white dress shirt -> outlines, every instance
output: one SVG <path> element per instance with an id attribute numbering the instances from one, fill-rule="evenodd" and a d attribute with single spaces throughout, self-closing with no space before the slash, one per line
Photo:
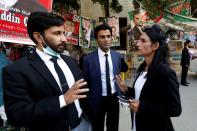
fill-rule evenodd
<path id="1" fill-rule="evenodd" d="M 147 79 L 146 76 L 147 72 L 142 72 L 137 79 L 134 86 L 135 92 L 135 99 L 138 100 L 139 100 L 141 92 L 142 89 Z M 133 127 L 132 131 L 136 131 L 136 113 L 134 113 L 133 122 Z"/>
<path id="2" fill-rule="evenodd" d="M 102 88 L 102 96 L 107 96 L 107 90 L 106 81 L 106 77 L 105 64 L 106 58 L 105 54 L 108 54 L 109 68 L 110 76 L 110 80 L 112 91 L 111 89 L 113 95 L 116 91 L 115 86 L 115 81 L 114 77 L 113 68 L 112 60 L 110 50 L 106 53 L 104 52 L 99 48 L 98 47 L 98 52 L 100 67 L 101 76 Z"/>
<path id="3" fill-rule="evenodd" d="M 61 91 L 62 91 L 60 84 L 60 82 L 57 74 L 54 67 L 54 64 L 50 59 L 53 57 L 37 49 L 36 50 L 36 51 L 41 58 L 44 62 L 48 68 L 58 84 Z M 67 82 L 69 86 L 70 89 L 75 82 L 75 80 L 73 75 L 71 71 L 65 61 L 59 56 L 58 57 L 57 62 L 60 67 L 62 70 L 66 78 Z M 79 104 L 79 100 L 78 99 L 74 101 L 76 107 L 78 112 L 78 116 L 80 117 L 82 113 L 82 112 L 81 108 Z M 66 103 L 63 95 L 65 94 L 63 94 L 59 96 L 60 108 L 64 107 L 65 105 L 66 107 Z"/>

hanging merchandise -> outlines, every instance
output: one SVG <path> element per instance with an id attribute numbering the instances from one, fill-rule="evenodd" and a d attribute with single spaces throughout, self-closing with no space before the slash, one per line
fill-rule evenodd
<path id="1" fill-rule="evenodd" d="M 143 26 L 149 24 L 147 23 L 151 23 L 151 22 L 148 17 L 146 12 L 140 8 L 138 9 L 132 10 L 128 12 L 130 20 L 131 29 L 129 30 L 130 34 L 130 39 L 133 39 L 135 41 L 139 40 L 140 37 L 142 33 L 140 32 L 142 32 L 141 29 Z"/>
<path id="2" fill-rule="evenodd" d="M 67 43 L 75 45 L 79 44 L 78 43 L 79 31 L 80 21 L 80 17 L 76 15 L 67 13 L 64 17 L 65 17 L 65 32 L 66 32 L 65 34 L 67 39 Z"/>
<path id="3" fill-rule="evenodd" d="M 108 24 L 112 29 L 112 46 L 120 46 L 120 41 L 119 26 L 119 17 L 115 16 L 111 16 L 113 17 L 108 17 L 103 19 L 104 21 L 103 22 Z"/>
<path id="4" fill-rule="evenodd" d="M 185 16 L 189 16 L 191 13 L 190 14 L 191 8 L 190 0 L 178 0 L 180 1 L 173 2 L 167 6 L 167 8 L 170 12 L 181 15 Z"/>
<path id="5" fill-rule="evenodd" d="M 90 18 L 81 17 L 80 19 L 80 23 L 79 36 L 79 46 L 83 47 L 84 48 L 88 48 L 90 47 L 91 35 L 93 33 L 92 28 L 93 30 L 93 24 L 92 20 L 88 19 Z"/>
<path id="6" fill-rule="evenodd" d="M 146 10 L 149 19 L 155 22 L 176 30 L 188 31 L 193 30 L 197 31 L 197 19 L 195 18 L 189 17 L 191 14 L 191 0 L 184 0 L 168 1 L 166 4 L 165 2 L 163 3 L 156 0 L 145 0 L 141 2 L 140 2 L 137 0 L 136 1 L 141 5 L 139 6 L 145 10 Z"/>

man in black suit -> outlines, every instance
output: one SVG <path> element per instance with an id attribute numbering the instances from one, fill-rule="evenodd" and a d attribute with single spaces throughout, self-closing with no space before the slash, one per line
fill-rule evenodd
<path id="1" fill-rule="evenodd" d="M 191 58 L 188 47 L 190 45 L 191 41 L 190 40 L 186 40 L 185 44 L 184 42 L 184 47 L 182 51 L 181 64 L 182 68 L 181 79 L 181 85 L 186 86 L 188 86 L 189 83 L 188 83 L 186 79 L 187 79 L 188 67 L 189 69 L 190 61 L 190 56 Z"/>
<path id="2" fill-rule="evenodd" d="M 77 64 L 76 64 L 75 60 L 70 57 L 62 55 L 60 54 L 64 51 L 66 42 L 64 26 L 64 19 L 56 14 L 41 12 L 35 12 L 30 14 L 27 25 L 27 29 L 30 37 L 36 45 L 36 51 L 28 56 L 24 57 L 16 62 L 4 68 L 3 69 L 4 100 L 5 110 L 9 123 L 14 126 L 21 127 L 27 127 L 31 131 L 69 131 L 69 127 L 74 131 L 88 131 L 87 123 L 82 116 L 82 110 L 79 101 L 79 99 L 87 97 L 84 93 L 88 91 L 88 88 L 83 88 L 86 84 L 83 79 Z"/>

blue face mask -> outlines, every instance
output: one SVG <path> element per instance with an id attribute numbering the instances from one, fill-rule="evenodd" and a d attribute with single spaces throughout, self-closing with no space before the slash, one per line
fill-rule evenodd
<path id="1" fill-rule="evenodd" d="M 49 55 L 57 57 L 61 54 L 56 52 L 54 50 L 48 46 L 42 37 L 41 38 L 43 41 L 46 47 L 43 47 L 43 52 Z"/>
<path id="2" fill-rule="evenodd" d="M 43 48 L 44 53 L 45 53 L 52 56 L 53 56 L 57 57 L 61 54 L 56 52 L 48 46 L 46 44 L 46 48 Z"/>

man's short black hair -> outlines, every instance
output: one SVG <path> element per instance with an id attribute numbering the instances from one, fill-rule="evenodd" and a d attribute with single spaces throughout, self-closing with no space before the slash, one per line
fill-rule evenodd
<path id="1" fill-rule="evenodd" d="M 29 17 L 28 19 L 27 26 L 27 30 L 30 38 L 37 44 L 37 41 L 34 39 L 33 34 L 35 32 L 40 32 L 38 33 L 43 34 L 46 29 L 48 29 L 53 26 L 59 26 L 63 25 L 65 21 L 64 18 L 59 15 L 54 13 L 40 12 L 32 12 Z"/>
<path id="2" fill-rule="evenodd" d="M 94 30 L 94 35 L 95 39 L 97 39 L 97 35 L 100 30 L 109 30 L 112 36 L 112 30 L 110 26 L 106 24 L 100 24 L 102 25 L 98 25 Z"/>

